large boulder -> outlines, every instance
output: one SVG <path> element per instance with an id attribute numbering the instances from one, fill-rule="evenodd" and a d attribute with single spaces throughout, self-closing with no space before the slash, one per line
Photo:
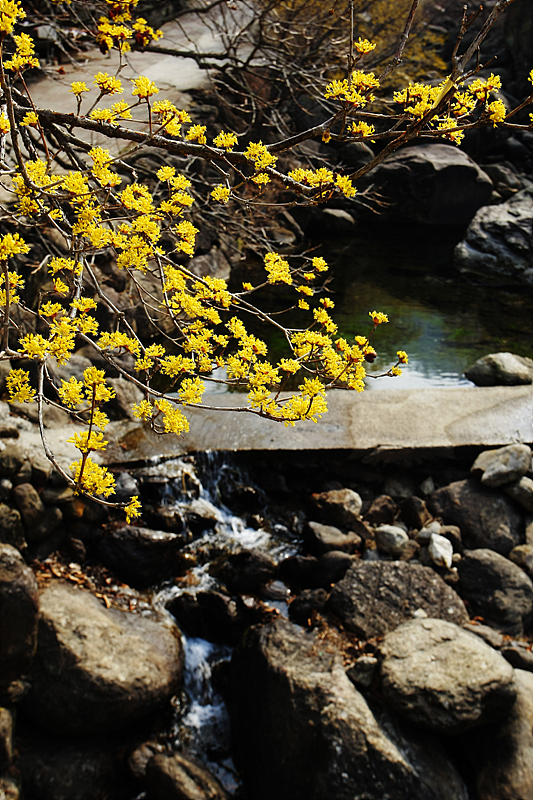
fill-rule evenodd
<path id="1" fill-rule="evenodd" d="M 464 373 L 465 377 L 478 386 L 515 385 L 525 385 L 533 383 L 533 359 L 521 356 L 508 352 L 490 353 L 479 359 L 466 369 Z"/>
<path id="2" fill-rule="evenodd" d="M 463 603 L 454 591 L 430 567 L 402 562 L 388 562 L 358 561 L 349 569 L 343 580 L 336 584 L 330 596 L 327 607 L 342 623 L 346 629 L 365 639 L 386 634 L 417 612 L 459 624 L 468 621 L 468 616 Z"/>
<path id="3" fill-rule="evenodd" d="M 17 679 L 28 670 L 35 651 L 37 632 L 37 624 L 39 607 L 37 582 L 31 569 L 27 567 L 18 550 L 7 544 L 0 544 L 0 691 L 8 686 L 10 682 Z"/>
<path id="4" fill-rule="evenodd" d="M 472 466 L 471 472 L 480 474 L 482 484 L 491 488 L 495 488 L 519 481 L 531 469 L 532 459 L 531 449 L 527 445 L 516 443 L 498 449 L 485 451 L 479 455 Z"/>
<path id="5" fill-rule="evenodd" d="M 454 146 L 439 143 L 414 145 L 387 157 L 371 174 L 372 184 L 389 205 L 384 211 L 388 218 L 428 225 L 467 225 L 478 210 L 490 201 L 493 188 L 492 181 L 466 153 Z"/>
<path id="6" fill-rule="evenodd" d="M 469 604 L 474 614 L 482 616 L 487 624 L 507 634 L 520 636 L 531 622 L 533 607 L 533 583 L 521 568 L 508 559 L 489 549 L 478 549 L 465 553 L 458 565 L 459 582 L 457 587 L 460 594 Z"/>
<path id="7" fill-rule="evenodd" d="M 462 241 L 455 248 L 455 265 L 461 272 L 481 275 L 485 281 L 533 286 L 533 189 L 526 188 L 514 195 L 504 203 L 480 208 L 471 222 Z"/>
<path id="8" fill-rule="evenodd" d="M 424 745 L 412 732 L 408 739 L 396 720 L 378 702 L 366 700 L 346 675 L 341 659 L 331 644 L 318 637 L 316 632 L 306 633 L 282 618 L 266 626 L 251 627 L 232 656 L 230 713 L 235 757 L 255 800 L 353 800 L 357 798 L 368 800 L 464 800 L 466 793 L 462 781 L 440 748 L 435 747 L 430 735 L 424 735 Z"/>
<path id="9" fill-rule="evenodd" d="M 105 607 L 92 594 L 57 582 L 43 591 L 40 598 L 41 610 L 37 650 L 31 676 L 32 689 L 25 701 L 27 714 L 46 728 L 65 734 L 89 734 L 121 727 L 157 709 L 166 703 L 179 686 L 183 669 L 183 652 L 179 630 L 166 615 L 157 615 L 153 618 Z"/>
<path id="10" fill-rule="evenodd" d="M 428 506 L 434 515 L 442 517 L 445 523 L 455 525 L 460 528 L 464 545 L 470 549 L 488 548 L 506 556 L 514 547 L 522 542 L 523 522 L 513 503 L 499 493 L 480 485 L 476 480 L 468 479 L 454 482 L 434 492 L 428 500 Z"/>
<path id="11" fill-rule="evenodd" d="M 138 588 L 145 588 L 173 575 L 178 570 L 178 555 L 186 540 L 185 536 L 164 531 L 158 531 L 133 525 L 125 525 L 118 529 L 105 531 L 98 545 L 98 554 L 103 563 L 122 577 L 130 584 Z"/>
<path id="12" fill-rule="evenodd" d="M 500 718 L 511 708 L 516 694 L 513 679 L 514 670 L 504 657 L 477 636 L 451 623 L 436 619 L 416 619 L 405 623 L 386 635 L 380 647 L 382 691 L 387 702 L 408 721 L 441 733 L 455 734 Z"/>

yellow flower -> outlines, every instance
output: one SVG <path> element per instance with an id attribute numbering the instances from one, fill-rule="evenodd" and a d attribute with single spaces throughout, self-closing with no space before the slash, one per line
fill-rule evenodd
<path id="1" fill-rule="evenodd" d="M 71 88 L 68 92 L 75 94 L 79 98 L 82 93 L 90 91 L 85 82 L 81 81 L 75 81 L 71 83 Z"/>
<path id="2" fill-rule="evenodd" d="M 353 186 L 351 180 L 346 176 L 338 175 L 335 184 L 341 191 L 346 197 L 351 198 L 356 194 L 357 190 Z"/>
<path id="3" fill-rule="evenodd" d="M 131 93 L 138 96 L 142 99 L 146 99 L 160 92 L 158 88 L 149 78 L 141 75 L 140 77 L 132 80 L 134 86 Z"/>
<path id="4" fill-rule="evenodd" d="M 0 31 L 6 33 L 11 33 L 16 23 L 20 20 L 24 19 L 26 15 L 25 11 L 21 8 L 20 3 L 15 0 L 0 0 Z"/>
<path id="5" fill-rule="evenodd" d="M 6 135 L 10 130 L 11 126 L 8 117 L 3 111 L 0 115 L 0 135 Z"/>
<path id="6" fill-rule="evenodd" d="M 195 403 L 197 404 L 202 402 L 202 395 L 205 390 L 205 386 L 199 377 L 193 379 L 189 378 L 184 379 L 178 391 L 179 398 L 183 404 Z"/>
<path id="7" fill-rule="evenodd" d="M 32 389 L 29 383 L 29 374 L 25 371 L 20 369 L 10 371 L 6 378 L 6 384 L 11 402 L 34 402 L 36 391 Z M 1 16 L 0 18 L 0 30 L 1 28 Z"/>
<path id="8" fill-rule="evenodd" d="M 155 405 L 158 410 L 163 413 L 163 424 L 166 433 L 174 433 L 178 435 L 189 430 L 189 425 L 188 421 L 179 408 L 174 407 L 168 400 L 162 399 L 155 400 Z"/>
<path id="9" fill-rule="evenodd" d="M 84 454 L 93 451 L 104 450 L 109 441 L 103 440 L 103 434 L 92 431 L 89 436 L 88 431 L 74 433 L 72 437 L 68 438 L 67 442 L 71 443 Z"/>
<path id="10" fill-rule="evenodd" d="M 26 113 L 20 124 L 21 126 L 38 125 L 38 118 L 36 112 L 31 111 Z"/>
<path id="11" fill-rule="evenodd" d="M 188 131 L 185 137 L 186 140 L 191 141 L 196 141 L 200 144 L 206 144 L 207 140 L 205 134 L 206 126 L 198 125 L 193 125 Z"/>
<path id="12" fill-rule="evenodd" d="M 377 325 L 388 322 L 388 316 L 381 312 L 373 311 L 368 313 L 372 318 L 374 325 Z"/>
<path id="13" fill-rule="evenodd" d="M 93 83 L 97 86 L 100 91 L 101 95 L 108 95 L 119 94 L 123 92 L 122 84 L 120 80 L 112 76 L 110 76 L 106 73 L 98 72 L 95 76 Z"/>
<path id="14" fill-rule="evenodd" d="M 402 372 L 402 370 L 398 367 L 397 366 L 393 366 L 390 370 L 390 374 L 393 376 L 401 376 Z"/>
<path id="15" fill-rule="evenodd" d="M 376 48 L 376 43 L 373 43 L 366 39 L 362 39 L 361 36 L 358 41 L 354 43 L 355 49 L 359 52 L 363 54 L 370 52 Z"/>
<path id="16" fill-rule="evenodd" d="M 44 304 L 39 310 L 40 315 L 53 317 L 64 310 L 60 303 L 53 303 L 49 301 Z"/>
<path id="17" fill-rule="evenodd" d="M 81 490 L 90 495 L 101 495 L 107 497 L 115 492 L 115 480 L 112 474 L 106 468 L 94 463 L 89 456 L 83 463 L 83 457 L 69 465 L 74 475 L 74 479 L 80 486 Z"/>
<path id="18" fill-rule="evenodd" d="M 143 400 L 139 403 L 132 406 L 133 415 L 137 418 L 147 420 L 151 418 L 154 406 L 147 400 Z"/>
<path id="19" fill-rule="evenodd" d="M 64 295 L 70 291 L 68 286 L 60 278 L 56 278 L 53 283 L 54 285 L 54 291 L 59 294 Z"/>
<path id="20" fill-rule="evenodd" d="M 399 362 L 403 364 L 407 364 L 408 362 L 408 355 L 405 351 L 401 350 L 399 350 L 398 352 L 397 350 L 397 355 Z"/>
<path id="21" fill-rule="evenodd" d="M 506 109 L 504 103 L 500 100 L 496 100 L 491 103 L 487 106 L 487 110 L 489 113 L 490 120 L 494 122 L 494 128 L 500 122 L 504 121 L 506 114 Z"/>
<path id="22" fill-rule="evenodd" d="M 269 167 L 274 168 L 277 161 L 277 157 L 270 153 L 265 145 L 264 146 L 261 140 L 257 143 L 250 143 L 244 153 L 245 157 L 249 160 L 254 162 L 256 171 Z"/>
<path id="23" fill-rule="evenodd" d="M 259 185 L 263 185 L 268 183 L 271 182 L 270 176 L 266 173 L 262 172 L 252 176 L 251 180 L 255 183 Z"/>
<path id="24" fill-rule="evenodd" d="M 362 121 L 359 122 L 352 122 L 352 123 L 349 129 L 349 132 L 355 135 L 360 135 L 365 138 L 370 137 L 375 134 L 375 126 Z"/>
<path id="25" fill-rule="evenodd" d="M 222 185 L 217 185 L 210 194 L 213 199 L 223 203 L 227 203 L 229 199 L 230 195 L 230 189 Z"/>
<path id="26" fill-rule="evenodd" d="M 159 169 L 156 174 L 160 181 L 168 181 L 175 176 L 175 168 L 171 166 L 166 166 Z"/>
<path id="27" fill-rule="evenodd" d="M 26 336 L 20 339 L 21 348 L 19 348 L 18 352 L 23 353 L 33 360 L 43 360 L 50 348 L 50 342 L 42 337 L 40 334 L 27 334 Z"/>
<path id="28" fill-rule="evenodd" d="M 238 140 L 236 135 L 232 133 L 222 131 L 214 138 L 213 143 L 216 147 L 220 148 L 225 149 L 231 152 L 234 146 L 237 144 Z"/>
<path id="29" fill-rule="evenodd" d="M 58 393 L 64 405 L 73 408 L 84 402 L 83 390 L 84 386 L 82 382 L 77 380 L 75 377 L 71 377 L 68 382 L 62 379 L 62 386 L 58 389 Z"/>
<path id="30" fill-rule="evenodd" d="M 292 276 L 291 276 L 288 262 L 282 258 L 278 253 L 270 252 L 264 258 L 265 268 L 268 274 L 268 283 L 275 283 L 282 282 L 288 284 L 292 284 Z"/>
<path id="31" fill-rule="evenodd" d="M 126 520 L 128 524 L 130 523 L 133 518 L 138 518 L 140 515 L 140 510 L 142 507 L 138 496 L 132 496 L 129 504 L 125 506 L 124 510 L 126 515 Z"/>

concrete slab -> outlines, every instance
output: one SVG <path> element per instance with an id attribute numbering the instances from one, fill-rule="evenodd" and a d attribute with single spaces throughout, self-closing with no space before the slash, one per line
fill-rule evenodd
<path id="1" fill-rule="evenodd" d="M 481 446 L 498 446 L 516 442 L 532 443 L 533 386 L 511 387 L 463 387 L 439 389 L 394 390 L 361 394 L 345 391 L 328 393 L 329 412 L 317 423 L 301 422 L 290 428 L 235 409 L 244 405 L 244 397 L 236 394 L 204 395 L 204 405 L 217 406 L 222 410 L 190 409 L 186 412 L 190 422 L 190 432 L 182 437 L 156 435 L 146 426 L 130 422 L 114 423 L 105 431 L 110 444 L 104 456 L 106 463 L 128 462 L 160 456 L 176 456 L 195 451 L 286 450 L 348 449 L 363 450 L 390 448 L 427 449 L 474 445 Z"/>

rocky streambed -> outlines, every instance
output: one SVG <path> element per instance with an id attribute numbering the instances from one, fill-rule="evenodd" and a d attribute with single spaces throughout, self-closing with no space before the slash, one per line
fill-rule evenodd
<path id="1" fill-rule="evenodd" d="M 400 800 L 518 800 L 533 797 L 533 654 L 530 649 L 533 602 L 533 482 L 530 447 L 519 444 L 480 452 L 478 448 L 449 450 L 420 458 L 399 454 L 385 463 L 364 452 L 250 453 L 231 457 L 207 453 L 116 468 L 119 491 L 140 494 L 145 512 L 138 526 L 106 515 L 98 505 L 75 497 L 43 459 L 25 457 L 24 436 L 0 451 L 0 729 L 1 795 L 30 800 L 168 799 L 241 798 Z"/>

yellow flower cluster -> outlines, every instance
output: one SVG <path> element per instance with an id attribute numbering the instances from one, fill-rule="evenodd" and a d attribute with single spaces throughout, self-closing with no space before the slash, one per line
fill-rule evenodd
<path id="1" fill-rule="evenodd" d="M 350 74 L 350 79 L 334 80 L 326 86 L 325 98 L 337 99 L 350 104 L 354 107 L 361 108 L 375 99 L 374 90 L 380 86 L 379 81 L 375 74 L 371 72 L 367 73 L 361 70 L 356 70 Z"/>
<path id="2" fill-rule="evenodd" d="M 0 32 L 6 33 L 8 34 L 12 32 L 15 24 L 20 20 L 25 18 L 26 14 L 21 5 L 17 0 L 0 0 Z"/>
<path id="3" fill-rule="evenodd" d="M 264 260 L 265 268 L 268 274 L 268 282 L 272 284 L 279 283 L 285 283 L 290 285 L 293 282 L 288 262 L 277 253 L 273 252 L 270 252 L 265 255 Z"/>
<path id="4" fill-rule="evenodd" d="M 4 67 L 9 70 L 16 72 L 20 72 L 24 69 L 32 67 L 38 68 L 40 65 L 39 61 L 35 56 L 35 45 L 32 37 L 22 32 L 20 35 L 14 35 L 13 38 L 16 45 L 16 49 L 14 54 L 9 61 L 4 61 Z"/>
<path id="5" fill-rule="evenodd" d="M 34 402 L 36 392 L 30 385 L 28 372 L 21 369 L 16 369 L 10 371 L 6 377 L 6 385 L 9 395 L 10 402 Z"/>
<path id="6" fill-rule="evenodd" d="M 274 168 L 276 165 L 277 157 L 271 153 L 265 145 L 264 146 L 261 140 L 257 143 L 250 143 L 244 153 L 245 157 L 250 161 L 254 162 L 256 173 L 266 168 Z"/>
<path id="7" fill-rule="evenodd" d="M 233 148 L 237 143 L 238 140 L 236 135 L 232 133 L 221 131 L 213 140 L 214 145 L 219 148 L 225 149 L 231 152 Z"/>

